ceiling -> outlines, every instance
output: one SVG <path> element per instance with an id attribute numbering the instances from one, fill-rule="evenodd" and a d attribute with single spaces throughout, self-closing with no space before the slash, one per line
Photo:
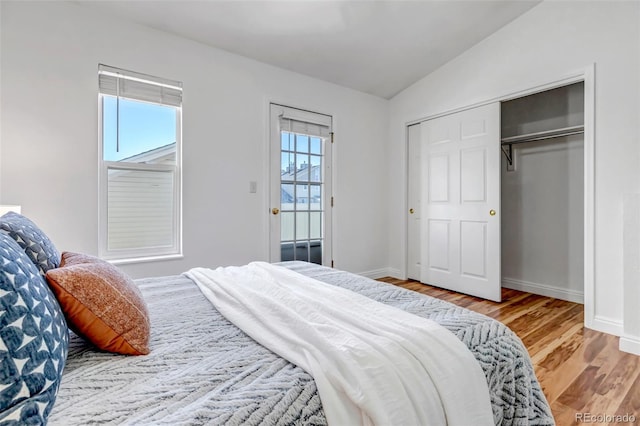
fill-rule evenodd
<path id="1" fill-rule="evenodd" d="M 228 1 L 158 0 L 140 1 L 78 0 L 81 4 L 160 30 L 171 33 L 282 68 L 388 99 L 471 47 L 536 5 L 539 1 L 508 0 L 488 1 L 283 1 Z"/>

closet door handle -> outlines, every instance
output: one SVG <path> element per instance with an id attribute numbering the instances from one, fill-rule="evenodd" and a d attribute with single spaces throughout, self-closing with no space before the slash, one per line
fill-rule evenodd
<path id="1" fill-rule="evenodd" d="M 492 209 L 489 211 L 490 216 L 494 216 L 496 215 L 496 211 Z"/>

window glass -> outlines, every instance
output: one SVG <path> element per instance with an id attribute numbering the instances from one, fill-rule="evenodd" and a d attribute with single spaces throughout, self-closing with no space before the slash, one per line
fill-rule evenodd
<path id="1" fill-rule="evenodd" d="M 121 98 L 118 106 L 118 97 L 105 95 L 103 99 L 103 138 L 104 160 L 142 163 L 175 161 L 176 133 L 176 108 L 174 107 Z"/>
<path id="2" fill-rule="evenodd" d="M 137 249 L 142 249 L 146 247 L 170 247 L 174 245 L 173 221 L 174 185 L 174 173 L 167 171 L 148 171 L 108 169 L 108 250 Z"/>

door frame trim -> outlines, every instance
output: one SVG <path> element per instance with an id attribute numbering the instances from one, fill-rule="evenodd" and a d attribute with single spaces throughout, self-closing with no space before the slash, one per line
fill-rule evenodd
<path id="1" fill-rule="evenodd" d="M 262 219 L 263 233 L 263 259 L 269 263 L 271 256 L 271 198 L 272 194 L 271 181 L 272 177 L 271 162 L 271 106 L 275 105 L 331 117 L 331 132 L 336 133 L 338 119 L 335 114 L 324 112 L 322 107 L 314 106 L 311 102 L 306 106 L 302 106 L 294 101 L 287 101 L 271 96 L 264 96 L 263 101 L 263 136 L 262 152 L 263 165 L 262 180 L 264 187 L 260 211 Z M 328 246 L 331 259 L 322 259 L 325 266 L 330 265 L 337 260 L 335 240 L 337 233 L 336 209 L 334 206 L 330 206 L 328 211 L 324 214 L 329 216 L 330 226 L 328 230 L 329 240 Z M 336 178 L 337 151 L 334 143 L 331 148 L 330 164 L 326 165 L 330 168 L 330 192 L 327 197 L 335 197 L 337 191 Z M 324 237 L 325 243 L 328 238 Z"/>
<path id="2" fill-rule="evenodd" d="M 403 225 L 403 261 L 401 273 L 403 279 L 407 279 L 408 261 L 408 219 L 406 213 L 409 207 L 408 187 L 409 135 L 408 126 L 432 119 L 497 102 L 502 102 L 579 82 L 584 82 L 585 107 L 584 116 L 584 311 L 585 315 L 584 322 L 586 328 L 599 330 L 612 328 L 595 317 L 595 207 L 596 203 L 595 180 L 595 62 L 584 68 L 554 79 L 545 80 L 536 84 L 522 85 L 518 88 L 508 91 L 501 95 L 490 99 L 405 122 L 404 127 L 404 163 L 405 177 L 404 182 Z"/>

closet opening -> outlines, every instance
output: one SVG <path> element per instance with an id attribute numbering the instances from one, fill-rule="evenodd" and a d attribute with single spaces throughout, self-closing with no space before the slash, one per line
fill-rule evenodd
<path id="1" fill-rule="evenodd" d="M 585 304 L 585 326 L 590 327 L 594 320 L 593 302 L 594 282 L 594 152 L 593 129 L 594 100 L 593 69 L 588 69 L 583 75 L 512 94 L 499 99 L 432 116 L 407 125 L 406 277 L 434 286 L 491 300 L 500 301 L 502 287 Z"/>
<path id="2" fill-rule="evenodd" d="M 501 122 L 501 265 L 502 287 L 510 288 L 584 304 L 584 189 L 585 185 L 584 158 L 585 93 L 583 81 L 503 102 L 500 106 Z"/>

